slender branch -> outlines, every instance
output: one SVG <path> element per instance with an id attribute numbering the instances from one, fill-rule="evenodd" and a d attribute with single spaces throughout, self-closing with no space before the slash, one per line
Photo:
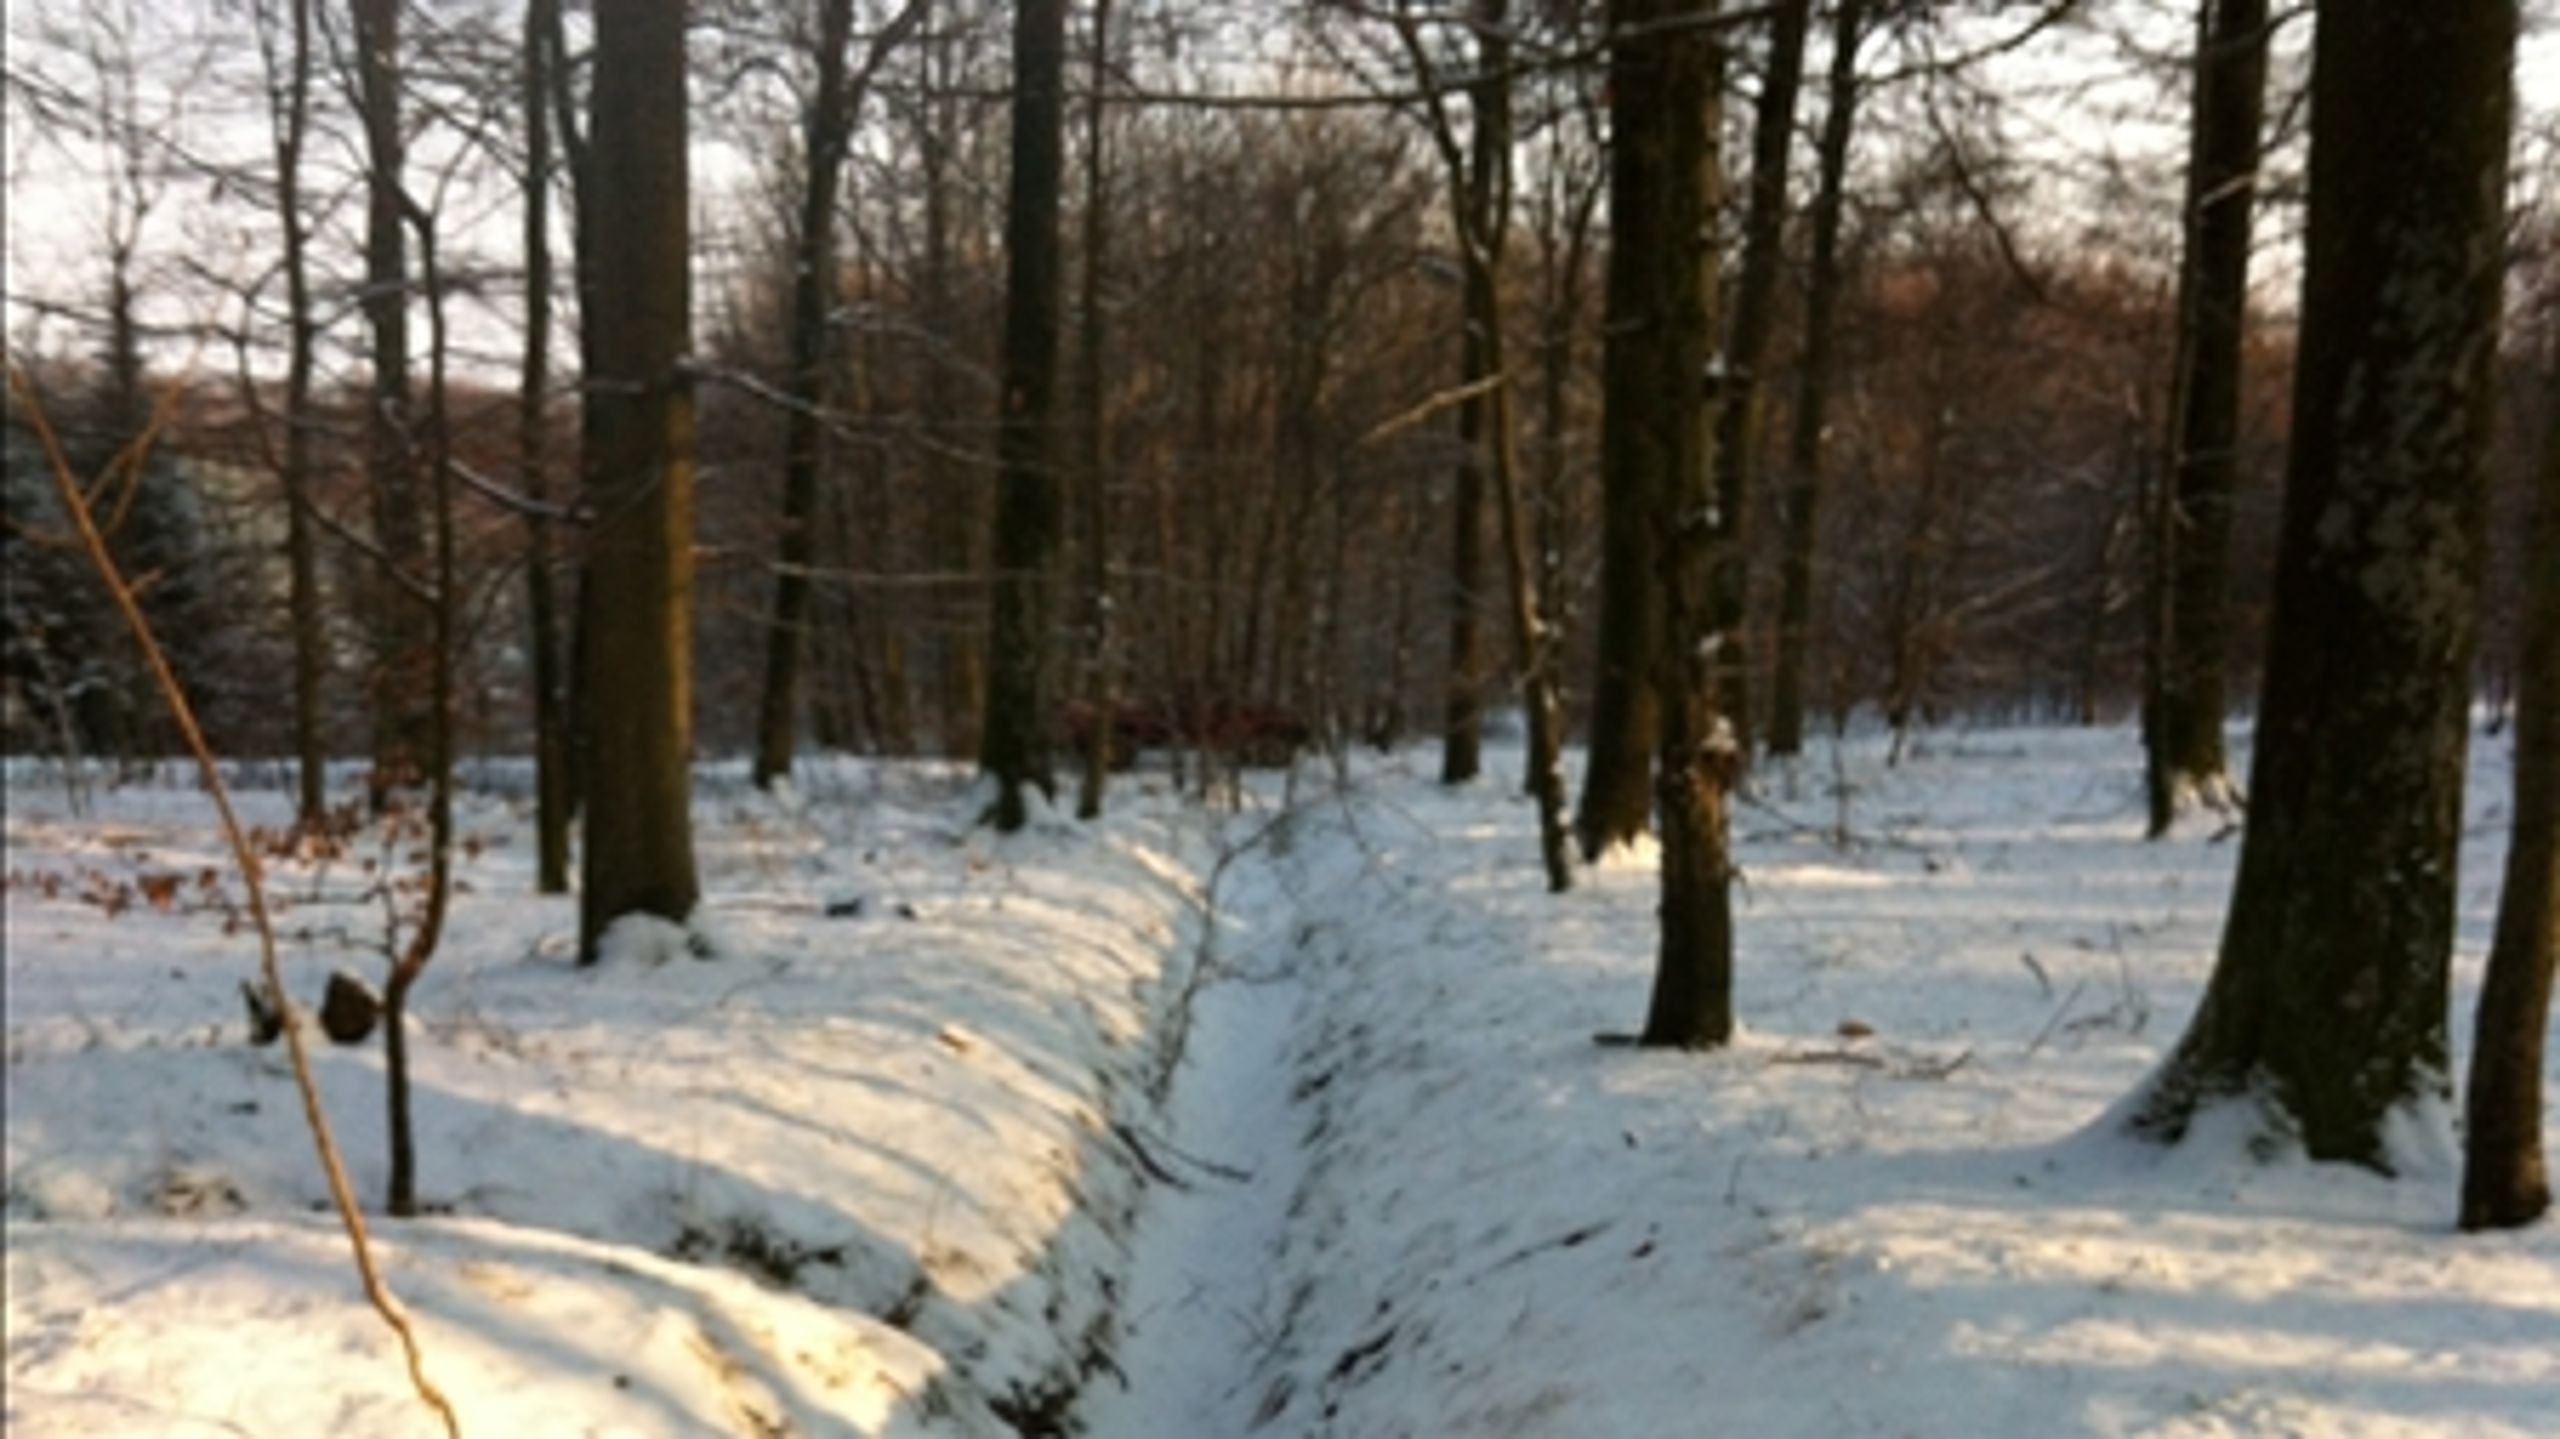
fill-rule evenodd
<path id="1" fill-rule="evenodd" d="M 307 1124 L 368 1300 L 400 1342 L 413 1390 L 438 1419 L 449 1439 L 459 1439 L 461 1429 L 452 1404 L 424 1374 L 421 1350 L 409 1318 L 380 1275 L 370 1249 L 365 1226 L 319 1096 L 301 1029 L 291 1019 L 260 862 L 238 819 L 215 758 L 182 687 L 129 585 L 125 582 L 25 372 L 13 363 L 9 375 L 43 450 L 57 492 L 79 534 L 92 565 L 140 646 L 164 701 L 198 767 L 201 782 L 214 803 L 245 890 L 250 914 L 259 936 L 261 972 L 271 998 L 287 1018 L 283 1032 Z M 144 437 L 156 438 L 157 423 Z"/>
<path id="2" fill-rule="evenodd" d="M 1487 393 L 1503 384 L 1507 378 L 1504 374 L 1496 373 L 1436 392 L 1411 407 L 1376 424 L 1353 441 L 1353 449 L 1365 448 L 1421 424 L 1443 411 Z"/>

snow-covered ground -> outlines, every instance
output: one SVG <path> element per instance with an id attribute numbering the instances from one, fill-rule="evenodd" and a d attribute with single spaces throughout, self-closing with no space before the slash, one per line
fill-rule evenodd
<path id="1" fill-rule="evenodd" d="M 414 1007 L 425 1218 L 374 1230 L 441 1382 L 473 1435 L 1090 1433 L 1098 1436 L 2560 1434 L 2560 1227 L 2457 1238 L 2449 1132 L 2410 1136 L 2442 1159 L 2400 1179 L 2247 1157 L 2236 1136 L 2205 1135 L 2167 1156 L 2118 1141 L 2097 1122 L 2176 1038 L 2207 974 L 2237 846 L 2202 831 L 2143 844 L 2133 743 L 2124 732 L 1997 731 L 1930 738 L 1896 770 L 1865 743 L 1781 777 L 1741 811 L 1741 1043 L 1714 1056 L 1653 1055 L 1591 1044 L 1640 1019 L 1652 960 L 1652 868 L 1622 858 L 1547 896 L 1512 754 L 1453 794 L 1421 754 L 1265 785 L 1242 814 L 1203 814 L 1142 780 L 1098 831 L 1054 820 L 1010 841 L 976 830 L 962 778 L 921 766 L 825 765 L 786 803 L 708 771 L 697 813 L 708 903 L 698 936 L 636 936 L 597 970 L 571 966 L 572 904 L 529 896 L 530 830 L 519 800 L 474 798 L 456 924 Z M 431 1433 L 352 1279 L 276 1051 L 247 1048 L 236 986 L 252 961 L 205 805 L 182 787 L 104 791 L 85 820 L 24 769 L 8 795 L 7 1428 L 12 1435 Z M 336 964 L 380 972 L 378 868 L 408 870 L 407 837 L 283 874 L 298 997 Z M 2475 745 L 2454 1016 L 2461 1047 L 2495 902 L 2512 752 L 2500 737 Z M 324 1047 L 323 1080 L 365 1196 L 382 1192 L 379 1054 Z"/>

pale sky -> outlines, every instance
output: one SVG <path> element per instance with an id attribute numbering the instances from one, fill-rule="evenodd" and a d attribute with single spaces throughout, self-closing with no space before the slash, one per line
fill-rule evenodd
<path id="1" fill-rule="evenodd" d="M 63 321 L 42 319 L 30 301 L 88 302 L 104 288 L 103 240 L 110 209 L 94 176 L 95 149 L 64 150 L 37 137 L 13 99 L 6 126 L 9 338 L 66 343 Z M 2047 40 L 1996 63 L 1985 80 L 2006 93 L 2085 84 L 2069 103 L 2015 109 L 2009 138 L 2061 158 L 2078 172 L 2107 147 L 2173 174 L 2184 115 L 2146 79 L 2107 80 L 2109 45 L 2091 36 L 2056 45 Z M 272 267 L 274 244 L 254 210 L 201 179 L 169 186 L 142 231 L 146 271 L 159 281 L 149 318 L 169 325 L 237 316 L 237 302 L 202 299 L 221 286 L 244 286 Z M 487 289 L 454 302 L 456 333 L 462 346 L 482 350 L 491 369 L 513 366 L 517 297 L 500 273 L 515 263 L 517 216 L 511 184 L 496 175 L 477 187 L 465 176 L 455 179 L 440 212 L 452 218 L 451 264 L 484 260 L 494 273 Z M 2541 134 L 2543 141 L 2520 141 L 2519 165 L 2560 164 L 2560 29 L 2551 0 L 2533 0 L 2517 69 L 2521 135 Z M 143 114 L 166 121 L 165 135 L 196 154 L 264 163 L 267 144 L 263 118 L 246 97 L 224 101 L 204 92 L 178 106 L 144 95 Z M 315 260 L 350 278 L 358 262 L 360 206 L 339 205 L 315 250 Z M 322 139 L 312 158 L 313 184 L 346 184 L 359 162 L 340 140 Z M 241 24 L 191 0 L 176 0 L 163 11 L 175 26 L 236 37 Z M 739 207 L 700 182 L 698 238 L 713 225 L 735 224 Z M 744 162 L 708 143 L 696 164 L 698 182 L 744 174 Z M 12 42 L 26 24 L 69 7 L 69 0 L 9 0 Z M 412 186 L 432 187 L 436 160 L 452 146 L 429 137 L 413 155 Z M 2062 227 L 2091 222 L 2083 206 L 2063 203 L 2041 207 L 2034 219 Z M 2560 189 L 2560 175 L 2530 172 L 2519 178 L 2524 193 L 2550 196 Z M 2166 48 L 2177 48 L 2184 0 L 2163 5 Z M 715 258 L 697 258 L 700 299 L 711 301 Z M 201 356 L 198 367 L 229 374 L 234 357 L 217 351 Z M 94 88 L 88 76 L 78 73 L 47 76 L 84 95 Z M 2260 272 L 2279 290 L 2286 268 L 2280 250 Z M 32 64 L 33 47 L 12 43 L 11 66 Z M 155 46 L 155 62 L 169 64 L 186 46 Z M 1808 86 L 1807 115 L 1819 112 L 1817 77 Z M 354 344 L 354 326 L 341 325 L 342 343 Z"/>

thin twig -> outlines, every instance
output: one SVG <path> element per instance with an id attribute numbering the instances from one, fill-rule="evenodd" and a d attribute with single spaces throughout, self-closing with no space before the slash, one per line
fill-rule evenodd
<path id="1" fill-rule="evenodd" d="M 460 1439 L 460 1424 L 451 1403 L 425 1375 L 420 1348 L 408 1316 L 381 1277 L 370 1250 L 366 1228 L 322 1105 L 300 1027 L 292 1022 L 259 860 L 235 813 L 216 760 L 181 686 L 139 605 L 110 552 L 25 371 L 12 364 L 9 379 L 27 409 L 28 420 L 40 442 L 58 492 L 93 565 L 142 650 L 169 712 L 197 765 L 202 785 L 213 800 L 247 894 L 249 909 L 259 935 L 261 972 L 271 995 L 287 1019 L 284 1030 L 294 1078 L 311 1135 L 368 1300 L 397 1337 L 403 1351 L 410 1380 L 420 1400 L 435 1413 L 449 1439 Z M 143 438 L 156 438 L 157 424 Z"/>

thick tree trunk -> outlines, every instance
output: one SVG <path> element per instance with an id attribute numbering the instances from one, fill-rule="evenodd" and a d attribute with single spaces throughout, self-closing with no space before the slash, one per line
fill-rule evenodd
<path id="1" fill-rule="evenodd" d="M 2223 743 L 2229 535 L 2236 479 L 2251 229 L 2269 26 L 2266 0 L 2204 0 L 2200 11 L 2177 348 L 2171 412 L 2173 482 L 2154 511 L 2154 544 L 2165 556 L 2156 570 L 2167 586 L 2154 597 L 2159 648 L 2147 748 L 2154 838 L 2166 832 L 2183 800 L 2226 811 L 2233 803 Z"/>
<path id="2" fill-rule="evenodd" d="M 1751 716 L 1748 653 L 1743 630 L 1750 598 L 1749 521 L 1763 398 L 1760 373 L 1772 323 L 1781 264 L 1789 162 L 1811 0 L 1784 0 L 1774 14 L 1770 52 L 1754 114 L 1752 167 L 1744 227 L 1744 252 L 1724 354 L 1724 389 L 1716 439 L 1715 500 L 1718 528 L 1713 591 L 1720 709 L 1735 732 L 1739 750 L 1746 758 L 1750 751 Z"/>
<path id="3" fill-rule="evenodd" d="M 997 572 L 989 646 L 991 669 L 981 747 L 981 766 L 998 786 L 990 817 L 1001 831 L 1019 830 L 1027 821 L 1026 786 L 1053 795 L 1048 739 L 1052 587 L 1059 512 L 1055 402 L 1060 298 L 1058 217 L 1062 165 L 1064 0 L 1022 0 L 1015 13 L 1012 163 L 1006 232 L 1008 271 L 995 552 Z"/>
<path id="4" fill-rule="evenodd" d="M 2538 489 L 2538 517 L 2517 673 L 2514 725 L 2515 769 L 2512 829 L 2498 919 L 2478 1008 L 2466 1101 L 2466 1149 L 2460 1220 L 2465 1230 L 2522 1226 L 2548 1211 L 2551 1197 L 2542 1142 L 2542 1087 L 2556 964 L 2560 966 L 2560 344 L 2554 344 L 2549 389 L 2555 400 L 2547 425 Z"/>
<path id="5" fill-rule="evenodd" d="M 422 580 L 423 541 L 414 462 L 407 331 L 408 283 L 401 190 L 404 149 L 400 96 L 398 0 L 355 0 L 354 13 L 367 172 L 366 279 L 363 306 L 372 340 L 372 377 L 367 418 L 367 474 L 376 542 L 384 560 L 412 582 Z M 424 615 L 401 583 L 386 575 L 373 591 L 374 653 L 368 698 L 373 730 L 373 766 L 368 796 L 378 811 L 394 790 L 415 783 L 426 763 L 428 719 L 423 701 L 432 662 L 423 632 Z"/>
<path id="6" fill-rule="evenodd" d="M 1631 843 L 1649 830 L 1652 805 L 1651 769 L 1658 732 L 1658 713 L 1651 669 L 1659 617 L 1650 570 L 1647 526 L 1654 511 L 1653 497 L 1628 490 L 1641 475 L 1604 462 L 1602 471 L 1601 568 L 1585 777 L 1574 824 L 1585 858 L 1594 859 L 1615 846 Z"/>
<path id="7" fill-rule="evenodd" d="M 793 273 L 787 325 L 789 351 L 779 563 L 770 618 L 752 778 L 759 789 L 789 776 L 795 747 L 806 631 L 809 627 L 812 563 L 816 553 L 818 489 L 826 435 L 820 416 L 827 397 L 828 303 L 833 290 L 836 201 L 851 127 L 846 51 L 853 18 L 853 0 L 823 0 L 817 16 L 816 88 L 803 119 L 803 156 L 806 167 L 794 242 Z"/>
<path id="8" fill-rule="evenodd" d="M 1687 30 L 1620 41 L 1611 50 L 1612 144 L 1603 463 L 1619 493 L 1645 496 L 1651 513 L 1649 551 L 1662 618 L 1652 680 L 1660 699 L 1659 802 L 1663 813 L 1660 946 L 1649 1012 L 1639 1043 L 1703 1049 L 1731 1038 L 1732 939 L 1726 797 L 1739 763 L 1731 732 L 1716 712 L 1712 427 L 1703 381 L 1713 349 L 1716 268 L 1710 248 L 1720 187 L 1721 44 L 1709 34 Z M 1689 0 L 1611 0 L 1609 23 L 1620 34 L 1698 11 Z"/>
<path id="9" fill-rule="evenodd" d="M 583 606 L 588 772 L 604 781 L 590 786 L 583 864 L 581 956 L 591 962 L 605 928 L 626 913 L 643 912 L 682 922 L 698 899 L 689 817 L 694 404 L 690 377 L 680 368 L 691 344 L 683 0 L 620 0 L 597 11 L 593 115 L 588 143 L 591 293 L 616 297 L 585 315 L 594 368 L 588 389 L 587 489 L 596 515 Z"/>
<path id="10" fill-rule="evenodd" d="M 562 59 L 552 51 L 558 0 L 532 0 L 527 9 L 523 106 L 527 145 L 524 230 L 527 317 L 519 407 L 520 483 L 533 504 L 526 514 L 526 576 L 533 682 L 537 809 L 537 886 L 542 894 L 568 892 L 570 784 L 567 725 L 547 505 L 549 497 L 548 391 L 552 273 L 549 238 L 551 69 Z"/>
<path id="11" fill-rule="evenodd" d="M 1818 180 L 1811 213 L 1812 236 L 1803 341 L 1789 441 L 1778 643 L 1767 744 L 1770 754 L 1792 757 L 1802 751 L 1812 616 L 1823 442 L 1833 340 L 1831 324 L 1843 278 L 1839 252 L 1848 156 L 1859 90 L 1856 57 L 1863 26 L 1863 0 L 1835 0 L 1827 107 L 1818 145 Z"/>
<path id="12" fill-rule="evenodd" d="M 2270 1106 L 2270 1134 L 2298 1140 L 2312 1157 L 2390 1169 L 2389 1116 L 2401 1106 L 2445 1096 L 2447 990 L 2485 494 L 2502 261 L 2502 215 L 2516 13 L 2512 0 L 2465 0 L 2417 9 L 2376 0 L 2323 0 L 2315 40 L 2306 268 L 2283 527 L 2250 793 L 2253 806 L 2217 967 L 2194 1023 L 2134 1113 L 2136 1131 L 2164 1141 L 2181 1137 L 2200 1106 L 2247 1092 Z M 2406 93 L 2460 97 L 2439 107 L 2383 106 L 2375 97 Z"/>

